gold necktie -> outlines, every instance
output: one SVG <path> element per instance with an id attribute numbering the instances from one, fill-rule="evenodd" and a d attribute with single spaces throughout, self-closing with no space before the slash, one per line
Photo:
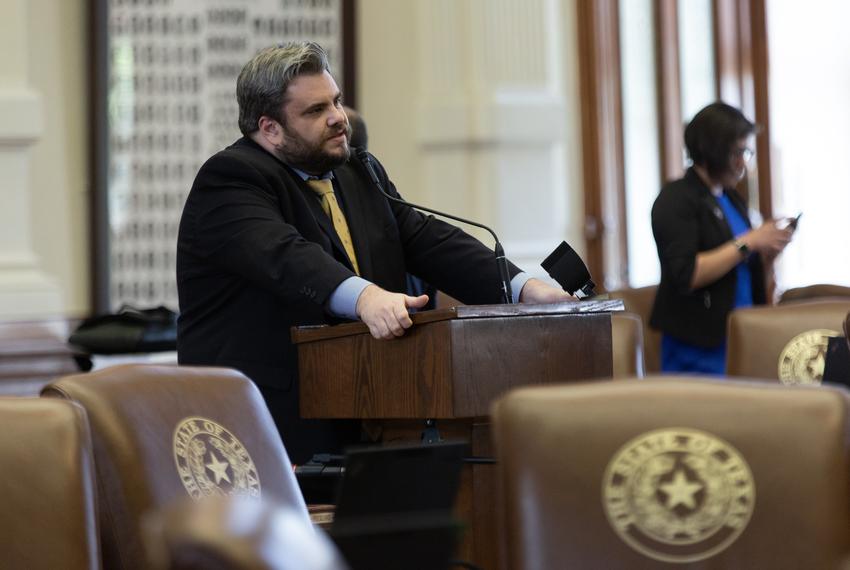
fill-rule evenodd
<path id="1" fill-rule="evenodd" d="M 333 191 L 332 183 L 330 179 L 312 179 L 306 181 L 313 191 L 321 197 L 321 204 L 323 209 L 331 220 L 335 229 L 354 268 L 355 272 L 359 275 L 359 268 L 355 254 L 351 237 L 346 220 L 339 206 Z"/>

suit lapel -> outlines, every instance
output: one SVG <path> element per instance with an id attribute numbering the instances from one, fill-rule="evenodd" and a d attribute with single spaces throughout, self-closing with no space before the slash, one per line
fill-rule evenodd
<path id="1" fill-rule="evenodd" d="M 334 255 L 338 259 L 345 260 L 345 265 L 353 270 L 353 265 L 349 259 L 345 250 L 331 220 L 322 208 L 320 203 L 315 194 L 304 181 L 299 179 L 299 188 L 308 204 L 318 225 L 329 241 Z M 355 248 L 355 253 L 359 253 Z"/>
<path id="2" fill-rule="evenodd" d="M 365 214 L 368 210 L 368 205 L 364 198 L 361 182 L 354 175 L 351 168 L 339 168 L 333 172 L 337 180 L 336 188 L 342 199 L 344 212 L 352 238 L 355 252 L 357 258 L 361 276 L 368 279 L 373 275 L 373 269 L 371 253 L 369 246 L 369 226 Z"/>

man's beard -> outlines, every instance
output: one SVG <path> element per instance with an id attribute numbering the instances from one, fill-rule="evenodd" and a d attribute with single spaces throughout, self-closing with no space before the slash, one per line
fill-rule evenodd
<path id="1" fill-rule="evenodd" d="M 311 174 L 322 174 L 338 167 L 345 163 L 350 158 L 350 148 L 348 144 L 351 128 L 347 123 L 344 129 L 336 131 L 316 144 L 311 144 L 298 134 L 291 131 L 283 125 L 284 140 L 280 145 L 276 145 L 275 150 L 279 159 L 288 165 Z M 322 149 L 328 139 L 341 133 L 346 132 L 344 151 L 341 155 L 332 155 Z"/>

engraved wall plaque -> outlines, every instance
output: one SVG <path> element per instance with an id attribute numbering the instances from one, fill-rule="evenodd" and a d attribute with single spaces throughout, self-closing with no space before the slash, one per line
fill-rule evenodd
<path id="1" fill-rule="evenodd" d="M 99 30 L 99 76 L 95 81 L 95 92 L 101 91 L 99 108 L 95 109 L 97 133 L 95 178 L 98 186 L 94 217 L 96 224 L 96 311 L 114 311 L 126 303 L 141 306 L 165 305 L 176 310 L 175 254 L 178 224 L 185 199 L 202 161 L 239 138 L 235 84 L 240 68 L 260 48 L 292 40 L 315 40 L 327 50 L 335 77 L 342 86 L 343 0 L 104 0 L 96 7 Z"/>

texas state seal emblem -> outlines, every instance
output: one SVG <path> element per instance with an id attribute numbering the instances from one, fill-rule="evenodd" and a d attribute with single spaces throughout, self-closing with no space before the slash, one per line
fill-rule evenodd
<path id="1" fill-rule="evenodd" d="M 727 442 L 706 432 L 688 428 L 666 428 L 645 433 L 631 440 L 618 450 L 607 466 L 603 481 L 603 506 L 607 517 L 616 534 L 633 549 L 650 558 L 664 562 L 685 563 L 706 559 L 719 553 L 731 545 L 745 529 L 751 517 L 755 503 L 755 485 L 750 469 L 741 454 Z"/>
<path id="2" fill-rule="evenodd" d="M 190 496 L 196 500 L 213 495 L 235 495 L 259 499 L 261 495 L 261 487 L 259 477 L 253 461 L 244 445 L 228 430 L 212 420 L 200 417 L 189 417 L 180 421 L 174 430 L 173 441 L 174 457 L 178 473 L 183 485 Z"/>
<path id="3" fill-rule="evenodd" d="M 810 384 L 819 385 L 822 381 L 825 365 L 829 336 L 840 336 L 839 332 L 827 329 L 815 329 L 801 333 L 789 341 L 781 353 L 778 364 L 778 377 L 783 384 Z"/>

